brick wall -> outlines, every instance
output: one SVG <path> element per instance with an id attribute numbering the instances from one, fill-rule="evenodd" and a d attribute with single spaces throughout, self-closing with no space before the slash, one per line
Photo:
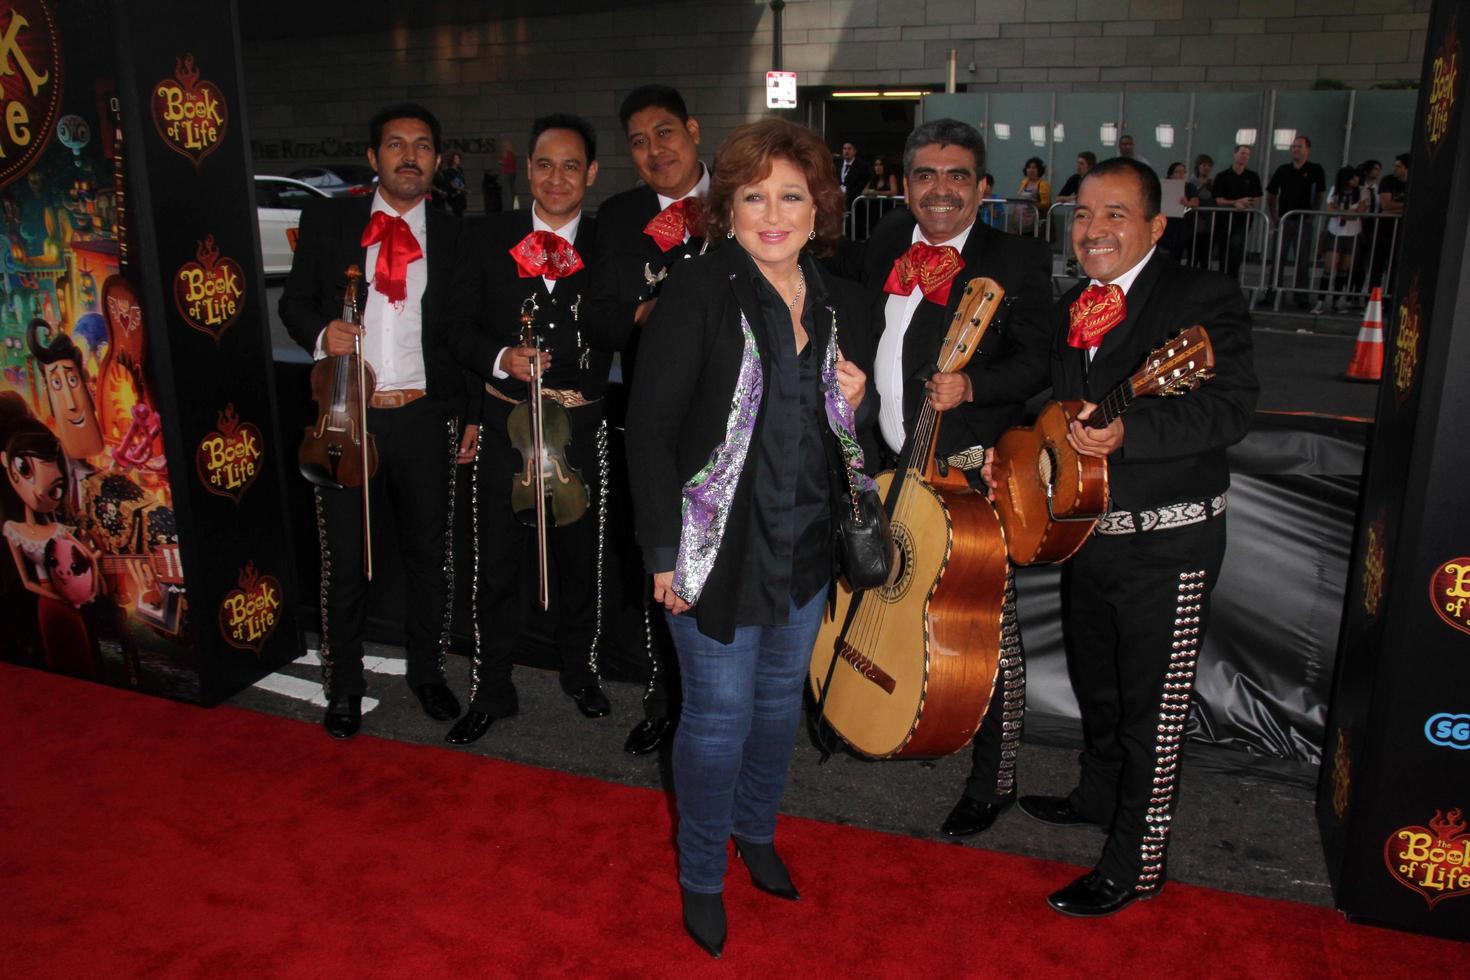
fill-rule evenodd
<path id="1" fill-rule="evenodd" d="M 661 80 L 680 88 L 702 124 L 710 153 L 728 130 L 765 112 L 763 72 L 770 67 L 773 14 L 762 0 L 618 4 L 599 12 L 558 15 L 559 0 L 544 0 L 545 15 L 497 19 L 474 15 L 475 3 L 447 7 L 441 23 L 352 34 L 245 40 L 244 47 L 248 117 L 260 173 L 282 173 L 309 162 L 361 158 L 366 119 L 382 104 L 406 98 L 423 101 L 442 116 L 448 138 L 464 142 L 474 208 L 479 206 L 478 177 L 495 162 L 494 141 L 508 137 L 520 148 L 532 117 L 566 109 L 587 116 L 598 129 L 604 171 L 590 204 L 632 181 L 615 113 L 624 92 L 645 81 Z M 784 22 L 784 68 L 799 71 L 802 85 L 943 84 L 948 50 L 957 49 L 958 81 L 976 91 L 1188 91 L 1309 87 L 1320 76 L 1363 87 L 1385 79 L 1418 78 L 1429 0 L 788 0 Z"/>

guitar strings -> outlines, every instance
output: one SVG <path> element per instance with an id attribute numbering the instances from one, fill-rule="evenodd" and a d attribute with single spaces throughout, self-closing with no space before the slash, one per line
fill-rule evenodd
<path id="1" fill-rule="evenodd" d="M 907 526 L 920 492 L 916 484 L 921 483 L 928 468 L 935 428 L 942 413 L 936 411 L 926 394 L 906 452 L 894 474 L 894 479 L 902 479 L 891 517 L 892 521 Z M 864 601 L 865 593 L 854 593 L 852 601 L 861 603 L 847 634 L 846 643 L 870 662 L 881 667 L 880 658 L 882 650 L 876 642 L 883 633 L 890 604 L 875 597 L 872 602 Z M 952 370 L 959 345 L 947 338 L 940 351 L 944 364 L 936 364 L 936 373 L 946 373 Z M 978 323 L 983 315 L 984 305 L 972 313 L 971 322 Z"/>
<path id="2" fill-rule="evenodd" d="M 907 524 L 910 512 L 919 492 L 914 485 L 922 481 L 927 460 L 920 459 L 927 453 L 938 415 L 926 397 L 899 471 L 894 474 L 894 479 L 903 478 L 895 504 L 892 521 Z M 861 603 L 848 637 L 848 644 L 875 663 L 878 650 L 876 640 L 882 635 L 886 621 L 889 604 L 881 601 L 867 602 L 859 595 L 853 600 Z"/>

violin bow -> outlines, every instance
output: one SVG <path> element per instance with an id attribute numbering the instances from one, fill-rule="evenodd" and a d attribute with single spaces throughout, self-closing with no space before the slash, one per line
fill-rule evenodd
<path id="1" fill-rule="evenodd" d="M 362 349 L 362 340 L 360 332 L 354 339 L 354 353 L 358 375 L 358 402 L 357 406 L 358 440 L 362 458 L 363 566 L 365 578 L 370 582 L 373 576 L 372 543 L 369 484 L 370 480 L 368 445 L 366 379 L 365 361 Z M 344 319 L 356 326 L 361 320 L 357 296 L 357 290 L 360 277 L 360 269 L 355 264 L 349 266 L 346 273 L 347 285 L 344 297 Z"/>
<path id="2" fill-rule="evenodd" d="M 534 464 L 535 513 L 537 544 L 537 596 L 540 607 L 544 610 L 549 609 L 549 580 L 546 501 L 545 453 L 542 412 L 542 378 L 539 340 L 534 329 L 534 318 L 539 309 L 532 295 L 523 304 L 521 317 L 523 345 L 535 349 L 537 353 L 532 360 L 532 376 L 528 395 Z"/>

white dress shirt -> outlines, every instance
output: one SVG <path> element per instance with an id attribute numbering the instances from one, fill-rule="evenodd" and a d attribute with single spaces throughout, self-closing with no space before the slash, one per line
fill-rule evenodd
<path id="1" fill-rule="evenodd" d="M 904 336 L 915 312 L 923 300 L 922 289 L 917 284 L 907 296 L 889 295 L 885 307 L 885 324 L 875 357 L 875 378 L 880 400 L 879 424 L 882 437 L 894 453 L 902 451 L 905 435 L 903 412 L 903 387 L 904 377 L 903 358 Z M 953 247 L 962 252 L 974 226 L 973 222 L 962 233 L 941 244 Z M 922 242 L 933 245 L 923 235 L 916 223 L 910 243 Z"/>
<path id="2" fill-rule="evenodd" d="M 362 308 L 363 356 L 376 375 L 376 391 L 427 390 L 426 375 L 422 344 L 422 303 L 427 284 L 427 237 L 426 202 L 421 200 L 414 208 L 400 216 L 405 220 L 423 252 L 422 258 L 408 264 L 406 298 L 402 303 L 392 303 L 368 281 L 364 285 L 365 302 Z M 374 195 L 370 214 L 383 213 L 398 217 L 398 212 L 386 203 L 379 192 Z M 375 276 L 379 244 L 367 246 L 365 261 L 366 275 Z M 325 356 L 323 345 L 324 332 L 318 338 L 314 356 L 318 360 Z"/>

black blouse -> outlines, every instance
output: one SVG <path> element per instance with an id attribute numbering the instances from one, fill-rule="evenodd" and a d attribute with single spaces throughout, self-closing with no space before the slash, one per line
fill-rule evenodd
<path id="1" fill-rule="evenodd" d="M 753 507 L 745 543 L 736 621 L 739 626 L 786 624 L 792 600 L 802 606 L 827 585 L 831 557 L 830 490 L 824 433 L 827 426 L 820 374 L 824 351 L 817 350 L 815 318 L 828 301 L 826 292 L 815 269 L 805 272 L 807 293 L 802 318 L 809 340 L 798 354 L 787 305 L 750 259 L 746 262 L 772 347 L 761 360 L 768 379 L 761 409 L 763 420 L 747 461 L 753 480 Z"/>

